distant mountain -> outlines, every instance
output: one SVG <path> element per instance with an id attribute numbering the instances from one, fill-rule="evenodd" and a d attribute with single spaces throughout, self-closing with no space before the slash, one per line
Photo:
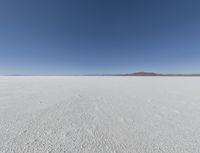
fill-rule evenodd
<path id="1" fill-rule="evenodd" d="M 151 72 L 138 72 L 134 73 L 126 74 L 129 76 L 162 76 L 162 74 L 155 73 Z"/>
<path id="2" fill-rule="evenodd" d="M 119 74 L 86 74 L 82 76 L 200 76 L 200 74 L 166 74 L 151 72 L 136 72 L 134 73 Z"/>
<path id="3" fill-rule="evenodd" d="M 134 73 L 125 74 L 122 76 L 200 76 L 200 74 L 163 74 L 151 72 L 138 72 Z"/>

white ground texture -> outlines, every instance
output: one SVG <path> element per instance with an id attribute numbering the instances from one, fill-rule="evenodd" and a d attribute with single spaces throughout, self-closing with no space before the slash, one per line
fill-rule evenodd
<path id="1" fill-rule="evenodd" d="M 196 77 L 30 77 L 0 77 L 0 153 L 200 153 L 200 78 Z"/>

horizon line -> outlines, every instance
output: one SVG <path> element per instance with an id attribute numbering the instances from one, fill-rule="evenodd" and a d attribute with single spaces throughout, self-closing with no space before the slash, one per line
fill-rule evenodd
<path id="1" fill-rule="evenodd" d="M 0 75 L 1 76 L 200 76 L 200 73 L 160 73 L 154 72 L 138 71 L 140 72 L 124 73 L 93 73 L 77 74 L 8 74 L 2 75 L 4 74 Z"/>

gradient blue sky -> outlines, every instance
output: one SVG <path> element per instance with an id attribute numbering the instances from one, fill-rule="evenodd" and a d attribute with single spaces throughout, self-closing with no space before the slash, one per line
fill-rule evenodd
<path id="1" fill-rule="evenodd" d="M 47 75 L 97 73 L 126 73 L 138 71 L 151 71 L 165 73 L 200 73 L 200 0 L 0 0 L 0 74 L 22 74 Z"/>

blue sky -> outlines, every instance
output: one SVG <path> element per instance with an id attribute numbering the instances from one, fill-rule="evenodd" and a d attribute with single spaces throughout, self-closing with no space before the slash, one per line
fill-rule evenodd
<path id="1" fill-rule="evenodd" d="M 95 73 L 126 73 L 140 71 L 151 71 L 163 73 L 200 73 L 200 0 L 99 0 L 4 0 L 0 0 L 0 75 L 10 74 L 49 75 Z"/>

